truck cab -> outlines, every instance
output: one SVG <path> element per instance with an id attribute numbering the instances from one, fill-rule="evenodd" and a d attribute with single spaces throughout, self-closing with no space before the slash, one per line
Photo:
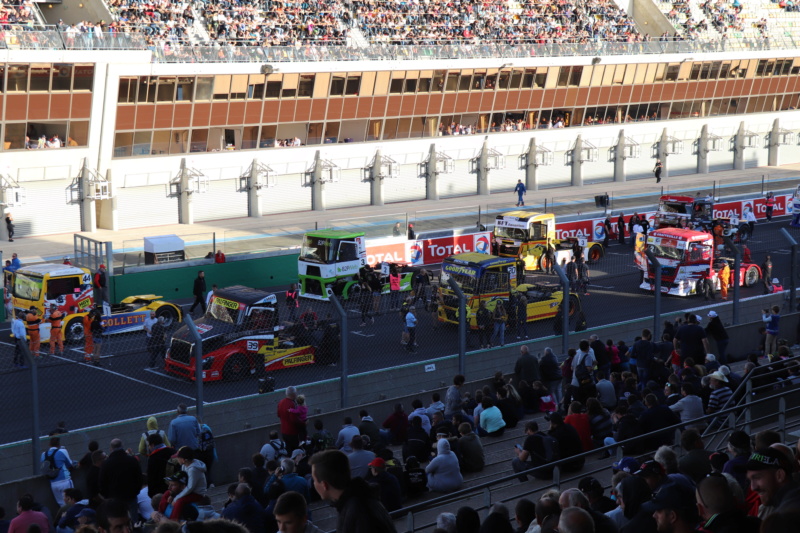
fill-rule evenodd
<path id="1" fill-rule="evenodd" d="M 517 261 L 513 258 L 490 256 L 478 253 L 465 253 L 454 255 L 446 259 L 442 265 L 440 285 L 441 302 L 438 308 L 438 321 L 455 324 L 459 323 L 458 297 L 450 287 L 448 278 L 452 278 L 459 285 L 467 300 L 467 325 L 473 330 L 478 328 L 476 314 L 482 301 L 485 301 L 488 309 L 492 312 L 497 305 L 506 305 L 513 293 L 525 293 L 528 299 L 527 310 L 527 321 L 531 322 L 556 316 L 560 308 L 563 293 L 558 285 L 547 286 L 543 284 L 539 285 L 522 284 L 517 268 Z M 580 310 L 580 302 L 578 296 L 570 293 L 569 304 L 570 317 Z"/>
<path id="2" fill-rule="evenodd" d="M 300 324 L 293 324 L 287 328 L 280 324 L 276 296 L 272 293 L 239 285 L 217 290 L 213 295 L 205 315 L 195 322 L 201 338 L 203 358 L 203 381 L 238 380 L 250 375 L 262 375 L 267 371 L 314 363 L 314 350 L 310 336 Z M 186 325 L 173 333 L 165 362 L 165 371 L 169 374 L 195 380 L 194 341 Z"/>
<path id="3" fill-rule="evenodd" d="M 660 197 L 658 209 L 655 215 L 655 229 L 675 227 L 702 229 L 710 229 L 710 225 L 713 219 L 713 211 L 714 205 L 713 198 L 707 197 L 697 197 L 677 195 L 665 195 Z"/>
<path id="4" fill-rule="evenodd" d="M 596 263 L 604 254 L 602 244 L 594 242 L 590 242 L 577 238 L 557 239 L 555 214 L 549 213 L 539 213 L 521 210 L 517 210 L 497 215 L 493 232 L 493 242 L 497 255 L 503 257 L 514 257 L 518 258 L 526 271 L 542 270 L 542 260 L 548 241 L 554 248 L 554 258 L 557 263 L 565 256 L 568 260 L 577 244 L 581 247 L 584 258 L 589 264 Z"/>
<path id="5" fill-rule="evenodd" d="M 302 297 L 328 301 L 333 294 L 347 298 L 353 286 L 357 286 L 359 269 L 367 264 L 366 244 L 364 232 L 357 232 L 334 230 L 322 230 L 305 234 L 298 262 L 299 292 Z"/>
<path id="6" fill-rule="evenodd" d="M 721 261 L 727 261 L 732 270 L 734 263 L 732 258 L 719 257 L 715 254 L 713 234 L 707 232 L 676 228 L 663 228 L 649 232 L 644 246 L 656 256 L 661 264 L 661 293 L 679 296 L 687 296 L 699 293 L 699 282 L 707 274 L 716 289 L 720 287 L 719 272 L 723 265 Z M 740 266 L 740 285 L 748 287 L 757 283 L 761 276 L 761 271 L 758 265 L 742 262 Z M 644 275 L 640 288 L 651 291 L 655 290 L 655 269 L 648 263 L 639 266 L 644 267 Z M 730 281 L 733 283 L 733 273 Z"/>

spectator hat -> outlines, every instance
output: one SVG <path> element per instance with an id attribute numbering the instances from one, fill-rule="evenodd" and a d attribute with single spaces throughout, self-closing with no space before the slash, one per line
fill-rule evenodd
<path id="1" fill-rule="evenodd" d="M 100 264 L 98 268 L 100 269 L 104 269 L 107 267 L 103 264 Z"/>
<path id="2" fill-rule="evenodd" d="M 758 471 L 772 469 L 783 469 L 788 472 L 792 471 L 787 464 L 787 460 L 784 454 L 777 450 L 772 448 L 765 448 L 752 453 L 745 466 L 746 471 Z"/>
<path id="3" fill-rule="evenodd" d="M 651 501 L 647 502 L 642 505 L 642 509 L 649 513 L 665 509 L 681 510 L 693 507 L 696 503 L 696 496 L 694 490 L 682 484 L 676 483 L 668 483 L 659 490 Z"/>
<path id="4" fill-rule="evenodd" d="M 719 372 L 720 372 L 727 377 L 728 376 L 729 376 L 731 372 L 729 367 L 726 365 L 721 365 L 719 369 L 718 368 Z"/>
<path id="5" fill-rule="evenodd" d="M 663 476 L 665 473 L 663 467 L 659 463 L 654 460 L 649 460 L 645 462 L 644 461 L 634 475 L 649 476 Z"/>
<path id="6" fill-rule="evenodd" d="M 386 465 L 386 461 L 382 458 L 378 457 L 374 459 L 369 463 L 368 462 L 368 466 L 378 468 L 384 468 Z"/>
<path id="7" fill-rule="evenodd" d="M 709 311 L 708 315 L 706 315 L 710 318 L 714 318 L 719 316 L 718 315 L 714 310 L 710 310 L 712 311 Z"/>
<path id="8" fill-rule="evenodd" d="M 695 315 L 696 320 L 698 323 L 702 322 L 702 317 L 699 315 Z"/>
<path id="9" fill-rule="evenodd" d="M 750 439 L 747 433 L 741 430 L 736 430 L 731 433 L 728 440 L 728 443 L 735 448 L 744 449 L 750 448 Z"/>
<path id="10" fill-rule="evenodd" d="M 774 285 L 776 285 L 780 284 L 780 282 L 778 278 L 773 278 L 771 283 Z"/>
<path id="11" fill-rule="evenodd" d="M 96 514 L 95 510 L 88 507 L 84 507 L 75 517 L 76 519 L 82 517 L 87 517 L 94 521 Z"/>
<path id="12" fill-rule="evenodd" d="M 631 474 L 635 472 L 639 469 L 639 463 L 634 458 L 628 457 L 623 457 L 621 460 L 612 464 L 612 469 L 615 471 L 623 471 Z"/>
<path id="13" fill-rule="evenodd" d="M 291 459 L 296 459 L 297 457 L 302 455 L 305 456 L 305 451 L 302 449 L 298 448 L 293 451 L 291 455 Z"/>
<path id="14" fill-rule="evenodd" d="M 705 360 L 709 362 L 715 362 L 716 360 L 716 358 L 714 354 L 710 354 L 710 353 L 706 355 Z"/>
<path id="15" fill-rule="evenodd" d="M 184 471 L 177 471 L 172 476 L 164 477 L 165 481 L 170 482 L 177 482 L 185 485 L 188 484 L 188 474 Z"/>
<path id="16" fill-rule="evenodd" d="M 709 460 L 711 464 L 713 470 L 721 472 L 724 466 L 728 461 L 729 457 L 726 453 L 722 452 L 715 452 L 709 456 Z"/>
<path id="17" fill-rule="evenodd" d="M 719 381 L 727 383 L 728 382 L 728 378 L 723 373 L 719 371 L 715 371 L 708 376 L 712 379 L 715 379 Z"/>
<path id="18" fill-rule="evenodd" d="M 600 482 L 596 478 L 589 476 L 581 479 L 578 486 L 579 490 L 584 493 L 589 492 L 596 492 L 603 493 L 603 488 Z"/>

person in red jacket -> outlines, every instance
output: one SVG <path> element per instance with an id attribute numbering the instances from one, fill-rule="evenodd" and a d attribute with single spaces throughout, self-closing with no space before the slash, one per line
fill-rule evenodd
<path id="1" fill-rule="evenodd" d="M 593 449 L 594 445 L 591 436 L 591 430 L 589 418 L 587 414 L 583 412 L 583 407 L 581 403 L 577 401 L 572 401 L 569 406 L 568 413 L 563 422 L 573 427 L 577 432 L 580 438 L 581 444 L 584 452 Z"/>
<path id="2" fill-rule="evenodd" d="M 277 409 L 277 415 L 280 420 L 282 438 L 285 443 L 288 450 L 292 451 L 299 447 L 299 426 L 297 417 L 294 413 L 290 412 L 290 409 L 296 408 L 296 404 L 295 399 L 297 395 L 295 386 L 286 387 L 285 396 L 279 403 Z"/>

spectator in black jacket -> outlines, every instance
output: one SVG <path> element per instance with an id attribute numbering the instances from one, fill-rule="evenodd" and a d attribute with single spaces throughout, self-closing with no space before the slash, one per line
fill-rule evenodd
<path id="1" fill-rule="evenodd" d="M 645 434 L 660 430 L 679 423 L 679 419 L 669 407 L 660 404 L 654 394 L 648 394 L 644 401 L 646 408 L 644 412 L 638 418 L 640 433 Z M 654 436 L 644 439 L 644 447 L 648 450 L 653 450 L 662 445 L 669 444 L 672 442 L 674 435 L 673 431 L 664 431 Z"/>
<path id="2" fill-rule="evenodd" d="M 598 370 L 601 371 L 606 379 L 610 378 L 611 364 L 611 358 L 606 348 L 606 345 L 601 341 L 597 335 L 590 335 L 590 348 L 593 350 Z"/>
<path id="3" fill-rule="evenodd" d="M 548 435 L 556 439 L 559 444 L 559 456 L 564 459 L 583 453 L 580 437 L 575 429 L 571 425 L 565 424 L 562 416 L 557 413 L 550 414 L 550 426 Z M 562 465 L 563 472 L 573 472 L 579 470 L 583 467 L 585 460 L 583 456 Z"/>
<path id="4" fill-rule="evenodd" d="M 421 419 L 418 417 L 411 418 L 411 426 L 408 431 L 407 441 L 403 446 L 403 459 L 405 463 L 411 457 L 415 457 L 420 463 L 424 463 L 430 461 L 431 441 L 429 435 L 422 427 Z"/>
<path id="5" fill-rule="evenodd" d="M 612 415 L 612 421 L 614 429 L 612 437 L 606 438 L 603 443 L 607 446 L 638 436 L 640 434 L 636 417 L 630 413 L 626 405 L 622 404 L 617 407 Z M 623 444 L 623 449 L 626 455 L 638 454 L 641 449 L 641 444 L 638 442 Z"/>
<path id="6" fill-rule="evenodd" d="M 99 479 L 100 494 L 106 499 L 117 499 L 126 503 L 133 511 L 137 510 L 137 498 L 141 488 L 141 468 L 138 460 L 129 451 L 124 449 L 122 441 L 118 439 L 113 439 L 110 444 L 111 452 L 100 468 Z M 131 516 L 136 516 L 136 512 L 131 512 Z"/>
<path id="7" fill-rule="evenodd" d="M 477 434 L 473 432 L 472 427 L 466 422 L 462 422 L 458 429 L 461 436 L 458 440 L 458 446 L 457 446 L 459 462 L 462 473 L 482 471 L 485 465 L 485 458 L 483 446 Z"/>
<path id="8" fill-rule="evenodd" d="M 508 390 L 504 387 L 502 387 L 497 390 L 498 399 L 495 405 L 501 410 L 502 417 L 506 424 L 506 428 L 512 428 L 516 427 L 519 421 L 518 411 L 518 407 L 513 399 L 509 397 Z"/>
<path id="9" fill-rule="evenodd" d="M 167 484 L 164 480 L 166 473 L 167 465 L 170 459 L 176 452 L 174 448 L 164 445 L 162 437 L 158 432 L 147 436 L 148 457 L 147 468 L 148 494 L 151 498 L 157 494 L 163 494 L 167 489 Z"/>
<path id="10" fill-rule="evenodd" d="M 520 346 L 520 357 L 516 360 L 514 372 L 516 379 L 516 383 L 518 384 L 523 380 L 530 384 L 541 380 L 540 365 L 538 358 L 529 352 L 529 349 L 527 345 Z"/>
<path id="11" fill-rule="evenodd" d="M 235 496 L 233 502 L 227 506 L 222 512 L 222 517 L 231 520 L 238 522 L 245 526 L 249 533 L 267 533 L 267 519 L 265 510 L 257 500 L 252 496 L 250 486 L 246 483 L 239 483 L 235 491 Z"/>
<path id="12" fill-rule="evenodd" d="M 400 482 L 396 477 L 386 471 L 386 463 L 384 459 L 378 457 L 369 463 L 370 472 L 366 478 L 367 483 L 378 485 L 380 492 L 380 498 L 381 502 L 387 511 L 391 512 L 402 507 L 402 494 Z"/>
<path id="13" fill-rule="evenodd" d="M 727 364 L 727 346 L 729 341 L 729 337 L 721 320 L 717 313 L 711 309 L 707 316 L 711 319 L 705 329 L 707 336 L 712 338 L 715 340 L 717 347 L 717 353 L 716 351 L 717 361 L 721 364 Z"/>

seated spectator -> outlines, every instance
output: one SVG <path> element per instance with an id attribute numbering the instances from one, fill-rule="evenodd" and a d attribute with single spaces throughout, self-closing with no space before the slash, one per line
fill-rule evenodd
<path id="1" fill-rule="evenodd" d="M 760 522 L 758 517 L 746 515 L 736 504 L 736 498 L 726 478 L 722 476 L 708 476 L 700 481 L 697 486 L 696 497 L 696 504 L 701 519 L 699 527 L 706 531 L 735 531 L 743 533 L 758 533 Z"/>
<path id="2" fill-rule="evenodd" d="M 710 374 L 710 386 L 711 390 L 708 405 L 706 409 L 706 414 L 712 414 L 724 409 L 727 403 L 732 396 L 732 392 L 728 385 L 728 379 L 722 372 L 717 371 Z"/>
<path id="3" fill-rule="evenodd" d="M 560 414 L 556 413 L 550 415 L 550 426 L 548 435 L 554 438 L 558 441 L 560 458 L 564 459 L 579 455 L 583 452 L 580 438 L 576 430 L 570 425 L 566 424 Z M 561 465 L 561 469 L 565 472 L 573 472 L 579 470 L 583 467 L 585 461 L 585 457 L 579 457 L 574 460 Z"/>
<path id="4" fill-rule="evenodd" d="M 367 411 L 362 409 L 359 414 L 361 421 L 358 427 L 360 434 L 368 436 L 373 448 L 374 449 L 382 447 L 382 440 L 380 430 L 377 425 Z"/>
<path id="5" fill-rule="evenodd" d="M 646 410 L 638 417 L 639 427 L 639 431 L 643 434 L 654 432 L 670 427 L 679 423 L 679 419 L 669 407 L 659 404 L 655 394 L 648 394 L 645 399 Z M 646 438 L 643 443 L 644 448 L 648 450 L 653 450 L 664 444 L 669 444 L 673 442 L 674 436 L 674 430 L 665 430 L 653 436 Z"/>
<path id="6" fill-rule="evenodd" d="M 289 453 L 285 443 L 281 440 L 277 430 L 271 430 L 269 434 L 269 440 L 261 449 L 259 453 L 264 457 L 266 461 L 278 460 L 284 457 L 288 457 Z"/>
<path id="7" fill-rule="evenodd" d="M 611 417 L 613 430 L 612 437 L 607 437 L 604 441 L 604 445 L 608 446 L 637 437 L 640 433 L 638 425 L 638 421 L 634 415 L 629 412 L 626 405 L 620 404 L 615 410 Z M 641 442 L 635 441 L 623 444 L 623 449 L 626 454 L 633 454 L 638 453 L 642 448 Z M 606 452 L 609 457 L 611 452 Z"/>
<path id="8" fill-rule="evenodd" d="M 553 437 L 539 431 L 537 421 L 528 421 L 525 425 L 525 432 L 526 438 L 523 445 L 516 445 L 515 450 L 516 456 L 512 461 L 512 469 L 518 473 L 526 472 L 520 476 L 520 482 L 526 482 L 528 475 L 538 479 L 551 479 L 553 474 L 553 468 L 539 468 L 531 473 L 527 471 L 537 467 L 543 467 L 561 458 L 558 443 Z"/>
<path id="9" fill-rule="evenodd" d="M 384 459 L 378 457 L 368 464 L 370 472 L 366 479 L 368 483 L 378 485 L 380 492 L 380 499 L 387 511 L 392 512 L 402 507 L 402 494 L 400 482 L 395 476 L 387 472 L 386 463 Z"/>
<path id="10" fill-rule="evenodd" d="M 428 433 L 422 428 L 422 417 L 415 417 L 411 419 L 411 426 L 408 432 L 408 437 L 406 442 L 403 446 L 403 459 L 406 463 L 410 457 L 415 457 L 420 463 L 424 463 L 430 460 L 431 441 Z"/>
<path id="11" fill-rule="evenodd" d="M 518 406 L 514 400 L 509 395 L 507 387 L 504 386 L 497 390 L 498 399 L 495 403 L 496 407 L 500 410 L 503 420 L 505 421 L 506 427 L 510 429 L 516 427 L 519 421 Z"/>
<path id="12" fill-rule="evenodd" d="M 238 484 L 246 484 L 250 489 L 250 494 L 262 507 L 266 505 L 266 497 L 263 489 L 266 483 L 266 479 L 261 485 L 256 484 L 254 477 L 253 470 L 247 467 L 239 469 L 238 475 Z"/>
<path id="13" fill-rule="evenodd" d="M 89 499 L 84 499 L 80 489 L 74 488 L 64 489 L 63 493 L 66 510 L 59 518 L 57 515 L 57 528 L 60 530 L 76 530 L 79 526 L 77 519 L 78 514 L 84 509 L 88 508 L 89 504 Z"/>
<path id="14" fill-rule="evenodd" d="M 622 480 L 620 484 L 620 490 L 617 494 L 623 513 L 625 521 L 624 526 L 620 528 L 620 533 L 633 533 L 641 531 L 658 531 L 657 525 L 653 517 L 653 512 L 647 510 L 642 506 L 651 499 L 652 493 L 649 486 L 643 477 L 632 475 Z"/>
<path id="15" fill-rule="evenodd" d="M 252 455 L 252 465 L 251 470 L 253 474 L 253 484 L 263 488 L 269 476 L 269 475 L 265 467 L 266 462 L 263 456 L 259 453 Z"/>
<path id="16" fill-rule="evenodd" d="M 343 421 L 343 425 L 339 432 L 334 446 L 346 454 L 352 452 L 351 443 L 354 437 L 360 434 L 358 428 L 354 426 L 350 417 L 344 417 Z"/>
<path id="17" fill-rule="evenodd" d="M 178 521 L 190 519 L 195 519 L 198 515 L 197 509 L 193 505 L 188 504 L 178 507 L 176 512 L 176 504 L 179 495 L 185 492 L 189 479 L 187 472 L 180 471 L 167 478 L 168 486 L 167 490 L 161 497 L 157 508 L 152 515 L 152 520 L 157 524 L 170 520 Z"/>
<path id="18" fill-rule="evenodd" d="M 792 475 L 795 469 L 789 462 L 782 452 L 772 448 L 756 448 L 745 466 L 752 490 L 759 494 L 763 508 L 762 514 L 774 512 L 779 513 L 800 509 L 800 486 L 793 480 Z"/>
<path id="19" fill-rule="evenodd" d="M 431 441 L 435 441 L 437 435 L 441 434 L 445 435 L 449 438 L 457 435 L 457 431 L 450 420 L 445 420 L 442 411 L 436 411 L 433 416 L 431 422 L 431 428 L 430 435 Z"/>
<path id="20" fill-rule="evenodd" d="M 463 482 L 463 478 L 461 474 L 457 457 L 450 449 L 450 445 L 448 440 L 444 438 L 440 438 L 437 443 L 437 455 L 426 468 L 426 472 L 428 479 L 427 485 L 429 490 L 442 493 L 452 492 L 460 489 Z"/>
<path id="21" fill-rule="evenodd" d="M 454 414 L 460 414 L 464 413 L 463 400 L 460 390 L 465 382 L 465 377 L 460 374 L 453 377 L 453 383 L 447 390 L 445 397 L 444 417 L 449 420 Z"/>
<path id="22" fill-rule="evenodd" d="M 435 412 L 440 412 L 444 413 L 445 409 L 445 404 L 441 400 L 441 395 L 437 392 L 432 393 L 432 402 L 425 411 L 430 419 L 432 419 Z"/>
<path id="23" fill-rule="evenodd" d="M 559 498 L 559 504 L 563 510 L 571 510 L 575 509 L 584 511 L 588 516 L 588 523 L 592 523 L 595 533 L 612 533 L 618 530 L 613 522 L 605 514 L 592 509 L 589 501 L 586 495 L 578 488 L 571 488 L 563 491 Z M 564 513 L 562 510 L 562 520 Z M 570 529 L 565 530 L 570 532 Z"/>
<path id="24" fill-rule="evenodd" d="M 249 485 L 245 483 L 239 483 L 235 491 L 234 501 L 221 512 L 223 518 L 237 522 L 246 527 L 249 533 L 268 533 L 265 513 L 264 509 L 252 495 Z"/>
<path id="25" fill-rule="evenodd" d="M 736 430 L 731 433 L 728 439 L 727 450 L 732 458 L 724 464 L 722 471 L 723 473 L 732 475 L 739 483 L 745 493 L 749 487 L 749 483 L 744 470 L 744 466 L 747 462 L 751 453 L 750 437 L 744 431 Z"/>
<path id="26" fill-rule="evenodd" d="M 704 449 L 704 444 L 701 435 L 697 430 L 691 429 L 686 429 L 681 436 L 681 446 L 687 452 L 679 461 L 678 466 L 679 472 L 685 475 L 696 482 L 706 476 L 711 472 L 711 468 L 709 458 L 712 453 Z"/>
<path id="27" fill-rule="evenodd" d="M 430 433 L 431 427 L 430 417 L 429 417 L 426 409 L 422 406 L 422 402 L 418 399 L 414 399 L 412 402 L 412 406 L 414 410 L 408 415 L 408 420 L 410 425 L 415 417 L 420 419 L 422 428 L 424 429 L 426 433 Z"/>
<path id="28" fill-rule="evenodd" d="M 381 433 L 385 441 L 393 445 L 401 445 L 406 441 L 409 424 L 408 416 L 405 414 L 402 403 L 398 403 L 394 405 L 394 410 L 386 419 L 382 425 Z"/>
<path id="29" fill-rule="evenodd" d="M 704 416 L 703 405 L 702 399 L 698 396 L 694 394 L 694 388 L 690 383 L 686 383 L 681 386 L 681 392 L 682 398 L 668 408 L 679 414 L 681 423 L 683 423 L 687 429 L 696 429 L 701 431 L 706 427 L 706 423 L 697 419 Z"/>
<path id="30" fill-rule="evenodd" d="M 206 478 L 206 466 L 202 461 L 195 459 L 195 452 L 184 445 L 178 450 L 177 457 L 178 462 L 181 464 L 183 472 L 187 473 L 187 480 L 186 485 L 182 491 L 173 498 L 172 505 L 172 511 L 169 517 L 172 520 L 178 520 L 184 507 L 202 500 L 206 492 L 207 487 Z"/>
<path id="31" fill-rule="evenodd" d="M 602 447 L 606 438 L 612 437 L 612 428 L 611 415 L 601 404 L 597 398 L 589 398 L 587 401 L 587 414 L 589 418 L 589 423 L 592 441 L 595 447 Z"/>
<path id="32" fill-rule="evenodd" d="M 487 436 L 496 437 L 502 436 L 506 425 L 501 412 L 499 408 L 495 406 L 492 397 L 484 396 L 481 404 L 483 408 L 480 414 L 480 427 L 485 431 Z"/>
<path id="33" fill-rule="evenodd" d="M 331 433 L 326 428 L 325 430 L 321 419 L 316 419 L 313 424 L 315 431 L 311 437 L 311 448 L 310 453 L 313 454 L 327 449 L 331 449 L 334 447 L 335 441 Z"/>
<path id="34" fill-rule="evenodd" d="M 282 494 L 277 500 L 273 509 L 274 518 L 280 531 L 296 531 L 302 533 L 323 533 L 323 530 L 312 524 L 308 518 L 308 512 L 306 499 L 301 494 L 291 491 Z"/>
<path id="35" fill-rule="evenodd" d="M 459 432 L 461 436 L 458 440 L 458 457 L 461 470 L 464 473 L 482 471 L 485 465 L 485 458 L 483 446 L 478 435 L 474 433 L 469 423 L 464 422 L 459 425 Z"/>
<path id="36" fill-rule="evenodd" d="M 597 380 L 596 384 L 597 394 L 597 398 L 602 406 L 607 409 L 612 409 L 616 407 L 618 399 L 614 385 L 605 376 L 601 371 L 597 371 L 595 374 Z"/>
<path id="37" fill-rule="evenodd" d="M 617 507 L 616 503 L 610 498 L 604 495 L 604 490 L 602 485 L 596 478 L 589 476 L 581 479 L 578 486 L 579 490 L 585 495 L 589 503 L 591 510 L 604 514 L 611 511 Z"/>
<path id="38" fill-rule="evenodd" d="M 369 472 L 369 463 L 377 456 L 371 451 L 364 449 L 364 439 L 359 435 L 355 435 L 350 444 L 351 452 L 347 454 L 348 460 L 351 470 L 351 478 L 366 478 Z"/>
<path id="39" fill-rule="evenodd" d="M 156 433 L 147 436 L 147 443 L 149 452 L 147 464 L 148 494 L 151 498 L 157 494 L 163 494 L 167 489 L 167 484 L 164 480 L 166 476 L 167 467 L 171 459 L 176 452 L 174 448 L 165 445 L 160 434 Z"/>
<path id="40" fill-rule="evenodd" d="M 304 496 L 307 500 L 310 498 L 309 483 L 305 478 L 299 476 L 295 471 L 295 463 L 289 458 L 285 458 L 281 460 L 280 465 L 269 478 L 265 486 L 265 492 L 267 495 L 267 500 L 275 500 L 281 494 L 286 491 L 292 491 L 297 492 Z M 280 490 L 277 494 L 273 492 L 273 497 L 270 496 L 270 490 L 273 485 L 279 485 Z"/>
<path id="41" fill-rule="evenodd" d="M 570 402 L 567 416 L 564 420 L 565 423 L 573 427 L 576 431 L 580 439 L 582 451 L 588 451 L 593 448 L 593 444 L 589 418 L 587 414 L 583 412 L 583 407 L 581 403 L 577 401 Z"/>
<path id="42" fill-rule="evenodd" d="M 425 470 L 420 467 L 420 464 L 416 457 L 409 457 L 405 464 L 403 484 L 406 494 L 408 498 L 414 498 L 421 495 L 428 490 L 427 485 L 427 478 Z"/>

